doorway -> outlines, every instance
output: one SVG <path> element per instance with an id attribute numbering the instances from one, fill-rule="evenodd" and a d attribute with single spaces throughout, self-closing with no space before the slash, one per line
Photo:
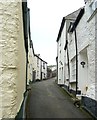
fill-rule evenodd
<path id="1" fill-rule="evenodd" d="M 80 52 L 79 57 L 79 66 L 78 70 L 79 68 L 78 77 L 78 86 L 81 91 L 82 95 L 85 95 L 87 90 L 88 82 L 88 61 L 87 48 L 86 48 Z"/>

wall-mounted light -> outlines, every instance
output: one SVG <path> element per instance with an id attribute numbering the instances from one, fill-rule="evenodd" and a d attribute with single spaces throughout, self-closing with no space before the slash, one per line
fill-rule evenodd
<path id="1" fill-rule="evenodd" d="M 85 63 L 84 61 L 83 61 L 79 64 L 81 64 L 84 69 Z"/>

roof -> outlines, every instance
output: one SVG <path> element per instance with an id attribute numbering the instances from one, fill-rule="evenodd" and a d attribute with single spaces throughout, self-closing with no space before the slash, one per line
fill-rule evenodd
<path id="1" fill-rule="evenodd" d="M 70 30 L 70 32 L 73 32 L 76 28 L 78 24 L 84 13 L 84 7 L 82 8 L 81 9 L 73 25 Z"/>
<path id="2" fill-rule="evenodd" d="M 63 17 L 60 28 L 57 39 L 57 43 L 58 42 L 61 35 L 62 31 L 64 27 L 65 21 L 65 17 Z"/>
<path id="3" fill-rule="evenodd" d="M 34 54 L 34 56 L 35 56 L 41 60 L 42 61 L 46 63 L 47 65 L 47 62 L 40 58 L 38 55 Z"/>
<path id="4" fill-rule="evenodd" d="M 79 12 L 80 12 L 81 8 L 77 10 L 67 15 L 68 16 L 63 17 L 59 31 L 58 36 L 56 41 L 58 42 L 61 36 L 62 30 L 63 32 L 64 25 L 66 20 L 75 21 L 77 16 L 78 16 Z"/>

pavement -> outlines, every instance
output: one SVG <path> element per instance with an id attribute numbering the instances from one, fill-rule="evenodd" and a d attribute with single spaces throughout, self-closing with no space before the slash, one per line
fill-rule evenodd
<path id="1" fill-rule="evenodd" d="M 31 85 L 31 90 L 29 92 L 27 101 L 26 114 L 27 119 L 30 118 L 85 118 L 85 120 L 91 119 L 92 118 L 86 111 L 82 110 L 81 109 L 76 107 L 73 103 L 70 96 L 61 88 L 55 83 L 55 79 L 53 78 L 54 79 L 45 80 L 40 82 L 36 82 L 32 84 Z"/>

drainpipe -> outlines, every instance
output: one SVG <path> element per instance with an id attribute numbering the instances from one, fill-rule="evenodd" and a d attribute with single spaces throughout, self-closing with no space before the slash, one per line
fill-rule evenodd
<path id="1" fill-rule="evenodd" d="M 77 40 L 76 29 L 74 30 L 75 36 L 75 42 L 76 54 L 76 94 L 77 96 L 78 86 L 78 53 L 77 44 Z"/>
<path id="2" fill-rule="evenodd" d="M 26 93 L 27 91 L 27 79 L 28 75 L 27 77 L 28 71 L 28 51 L 26 54 Z"/>
<path id="3" fill-rule="evenodd" d="M 68 77 L 69 80 L 68 91 L 70 87 L 70 66 L 69 61 L 69 57 L 68 44 L 68 40 L 66 40 L 66 42 L 64 50 L 68 49 L 67 50 L 67 54 L 66 52 L 67 56 L 68 66 L 68 75 L 69 79 Z"/>
<path id="4" fill-rule="evenodd" d="M 67 54 L 68 66 L 68 72 L 69 82 L 68 91 L 70 88 L 70 67 L 69 60 L 69 56 L 68 45 L 67 46 Z"/>

